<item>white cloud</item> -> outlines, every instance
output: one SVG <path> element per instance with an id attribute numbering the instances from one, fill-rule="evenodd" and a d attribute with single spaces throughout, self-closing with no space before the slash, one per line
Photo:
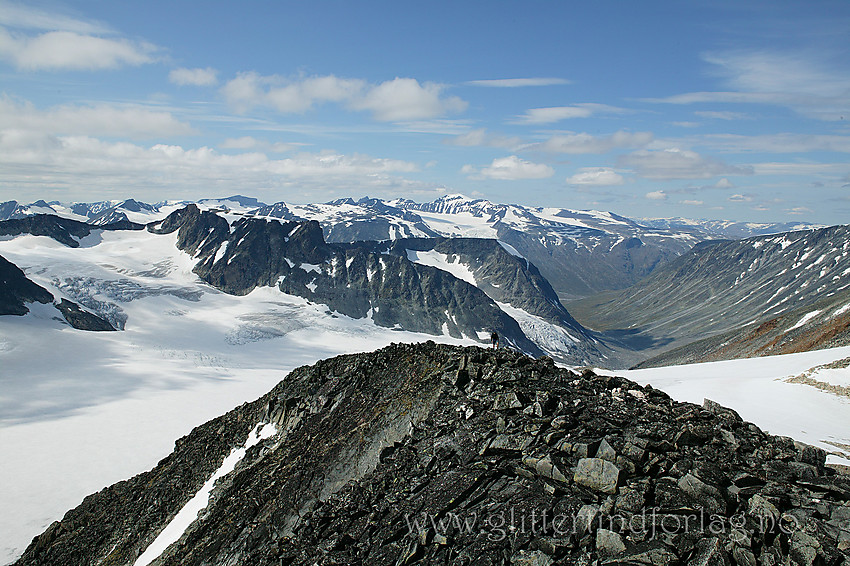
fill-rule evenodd
<path id="1" fill-rule="evenodd" d="M 751 202 L 754 198 L 748 195 L 738 194 L 733 194 L 727 198 L 727 201 L 732 202 Z"/>
<path id="2" fill-rule="evenodd" d="M 526 145 L 521 149 L 553 153 L 580 154 L 603 154 L 617 148 L 627 148 L 643 147 L 649 144 L 654 138 L 651 132 L 639 132 L 633 133 L 620 130 L 613 134 L 605 136 L 596 136 L 586 133 L 575 133 L 555 135 L 543 142 Z"/>
<path id="3" fill-rule="evenodd" d="M 128 65 L 134 66 L 153 62 L 155 52 L 159 50 L 151 44 L 134 42 L 119 38 L 115 39 L 105 38 L 68 31 L 53 31 L 31 37 L 19 34 L 12 34 L 0 27 L 0 58 L 10 62 L 19 69 L 28 70 L 92 70 L 113 69 Z"/>
<path id="4" fill-rule="evenodd" d="M 704 201 L 700 200 L 681 200 L 683 201 L 679 201 L 679 204 L 691 206 L 700 206 L 704 205 Z"/>
<path id="5" fill-rule="evenodd" d="M 624 182 L 624 178 L 612 169 L 608 168 L 581 168 L 578 172 L 566 180 L 567 183 L 573 185 L 598 186 L 609 186 L 622 185 Z"/>
<path id="6" fill-rule="evenodd" d="M 254 151 L 232 155 L 220 153 L 208 147 L 192 148 L 161 144 L 145 146 L 124 142 L 107 142 L 87 136 L 55 136 L 17 130 L 0 131 L 0 187 L 15 188 L 19 191 L 32 187 L 33 192 L 54 188 L 81 193 L 99 192 L 111 195 L 117 186 L 126 194 L 157 194 L 161 197 L 173 196 L 174 192 L 206 194 L 212 189 L 259 192 L 273 188 L 301 191 L 315 190 L 325 194 L 341 195 L 365 191 L 375 193 L 383 191 L 420 190 L 425 185 L 396 176 L 418 171 L 418 166 L 412 162 L 328 151 L 296 154 L 284 159 L 270 159 L 265 153 Z"/>
<path id="7" fill-rule="evenodd" d="M 552 123 L 567 119 L 578 118 L 585 118 L 596 114 L 605 113 L 623 113 L 628 112 L 628 110 L 603 104 L 593 103 L 582 103 L 571 106 L 553 107 L 535 108 L 527 110 L 523 115 L 517 117 L 514 123 L 523 124 L 543 124 Z"/>
<path id="8" fill-rule="evenodd" d="M 649 192 L 645 193 L 645 198 L 652 200 L 668 200 L 668 195 L 662 190 L 658 190 Z"/>
<path id="9" fill-rule="evenodd" d="M 522 141 L 517 137 L 509 137 L 487 132 L 486 128 L 481 128 L 472 130 L 448 139 L 445 143 L 452 145 L 470 147 L 495 147 L 511 149 L 518 147 Z"/>
<path id="10" fill-rule="evenodd" d="M 434 83 L 421 84 L 414 78 L 396 78 L 370 88 L 362 98 L 353 101 L 352 107 L 359 110 L 370 110 L 376 120 L 397 122 L 401 121 L 429 119 L 464 111 L 468 104 L 457 96 L 442 97 L 445 86 Z"/>
<path id="11" fill-rule="evenodd" d="M 755 174 L 760 175 L 803 176 L 834 175 L 846 174 L 850 169 L 850 164 L 846 163 L 822 163 L 810 162 L 806 163 L 788 162 L 768 162 L 766 163 L 756 163 L 752 165 Z"/>
<path id="12" fill-rule="evenodd" d="M 341 79 L 332 75 L 302 79 L 297 81 L 288 81 L 276 76 L 262 76 L 254 72 L 246 72 L 227 82 L 222 88 L 222 92 L 228 102 L 240 112 L 245 112 L 256 106 L 268 106 L 284 113 L 299 113 L 309 110 L 317 103 L 347 100 L 357 95 L 365 85 L 364 81 L 353 79 Z"/>
<path id="13" fill-rule="evenodd" d="M 726 178 L 720 178 L 715 184 L 713 188 L 724 189 L 729 189 L 734 187 L 735 185 L 730 181 Z"/>
<path id="14" fill-rule="evenodd" d="M 548 178 L 554 175 L 555 171 L 550 165 L 534 163 L 522 159 L 514 155 L 506 157 L 494 159 L 491 165 L 480 170 L 470 165 L 466 165 L 462 168 L 461 173 L 469 175 L 473 178 L 485 178 L 499 180 L 510 180 L 537 179 Z"/>
<path id="15" fill-rule="evenodd" d="M 620 157 L 619 161 L 621 165 L 634 168 L 637 175 L 648 179 L 661 180 L 709 178 L 720 175 L 750 175 L 754 172 L 751 167 L 729 165 L 712 158 L 703 156 L 693 151 L 674 148 L 663 150 L 641 150 Z"/>
<path id="16" fill-rule="evenodd" d="M 275 153 L 285 153 L 296 149 L 305 144 L 279 142 L 271 143 L 265 140 L 261 140 L 250 136 L 245 136 L 238 138 L 229 138 L 217 146 L 223 149 L 233 149 L 242 150 L 255 149 Z"/>
<path id="17" fill-rule="evenodd" d="M 811 214 L 815 211 L 809 208 L 800 206 L 801 207 L 794 207 L 790 209 L 786 210 L 786 213 L 793 215 L 798 215 Z"/>
<path id="18" fill-rule="evenodd" d="M 116 136 L 138 139 L 194 134 L 195 132 L 190 125 L 177 119 L 169 112 L 138 106 L 115 106 L 103 104 L 92 106 L 66 105 L 40 110 L 28 102 L 17 103 L 8 97 L 0 96 L 0 129 L 10 129 L 32 131 L 40 133 L 106 136 Z"/>
<path id="19" fill-rule="evenodd" d="M 504 88 L 531 87 L 570 84 L 571 81 L 560 78 L 548 78 L 542 77 L 540 78 L 525 78 L 503 79 L 477 80 L 469 81 L 465 84 L 473 86 Z"/>
<path id="20" fill-rule="evenodd" d="M 831 152 L 850 153 L 850 136 L 821 134 L 823 135 L 816 135 L 780 133 L 774 134 L 751 136 L 745 136 L 733 134 L 711 134 L 703 137 L 701 145 L 719 151 L 739 153 L 744 152 L 771 153 L 788 153 Z"/>
<path id="21" fill-rule="evenodd" d="M 215 86 L 218 82 L 216 70 L 208 67 L 204 69 L 198 68 L 188 69 L 190 68 L 181 68 L 173 69 L 169 74 L 169 80 L 173 83 L 182 86 L 190 85 L 193 86 Z"/>
<path id="22" fill-rule="evenodd" d="M 446 86 L 428 82 L 421 84 L 414 78 L 398 78 L 375 85 L 371 85 L 361 79 L 344 79 L 331 75 L 288 81 L 278 76 L 262 76 L 254 72 L 239 73 L 239 75 L 225 84 L 222 91 L 227 101 L 239 112 L 245 112 L 256 106 L 267 106 L 283 113 L 298 113 L 307 111 L 317 104 L 327 102 L 343 103 L 353 110 L 364 110 L 371 111 L 375 119 L 381 121 L 401 122 L 432 119 L 465 110 L 468 104 L 456 96 L 442 96 Z"/>

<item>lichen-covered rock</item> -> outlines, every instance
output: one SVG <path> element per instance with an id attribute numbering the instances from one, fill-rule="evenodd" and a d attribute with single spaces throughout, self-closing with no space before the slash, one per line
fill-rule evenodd
<path id="1" fill-rule="evenodd" d="M 583 458 L 578 461 L 573 478 L 576 483 L 604 493 L 616 493 L 619 476 L 619 469 L 613 464 L 600 458 Z"/>

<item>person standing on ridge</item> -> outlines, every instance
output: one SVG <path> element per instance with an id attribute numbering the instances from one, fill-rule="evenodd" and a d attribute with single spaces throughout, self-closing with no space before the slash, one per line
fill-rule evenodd
<path id="1" fill-rule="evenodd" d="M 498 348 L 499 346 L 499 337 L 498 333 L 494 330 L 491 334 L 491 342 L 492 348 Z"/>

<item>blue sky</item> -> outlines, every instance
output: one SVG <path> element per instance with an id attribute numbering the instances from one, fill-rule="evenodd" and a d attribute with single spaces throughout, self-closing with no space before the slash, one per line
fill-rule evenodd
<path id="1" fill-rule="evenodd" d="M 845 0 L 801 2 L 565 2 L 334 2 L 98 1 L 16 3 L 0 0 L 0 199 L 86 201 L 132 197 L 147 201 L 247 194 L 265 201 L 316 202 L 344 196 L 406 197 L 422 202 L 450 192 L 526 205 L 609 210 L 632 217 L 691 217 L 762 221 L 797 220 L 830 224 L 847 222 L 850 198 L 850 4 Z"/>

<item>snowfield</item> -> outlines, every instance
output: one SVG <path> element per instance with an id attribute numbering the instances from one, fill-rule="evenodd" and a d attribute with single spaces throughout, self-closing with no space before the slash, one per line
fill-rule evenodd
<path id="1" fill-rule="evenodd" d="M 203 283 L 191 271 L 196 261 L 175 248 L 176 235 L 98 231 L 83 240 L 80 248 L 68 248 L 46 237 L 26 236 L 0 239 L 0 254 L 23 269 L 29 277 L 58 297 L 67 297 L 124 324 L 121 332 L 84 332 L 70 328 L 51 305 L 32 305 L 28 316 L 0 316 L 0 510 L 0 564 L 16 560 L 31 540 L 90 493 L 149 469 L 172 451 L 174 441 L 198 425 L 265 394 L 296 367 L 344 353 L 371 351 L 394 342 L 436 341 L 468 345 L 479 343 L 377 327 L 370 319 L 356 320 L 331 312 L 324 306 L 281 293 L 275 288 L 260 288 L 243 297 L 226 295 Z M 700 403 L 707 397 L 737 410 L 742 416 L 774 434 L 786 435 L 850 457 L 850 398 L 806 384 L 782 381 L 812 368 L 850 356 L 850 347 L 793 355 L 617 373 L 664 390 L 677 399 Z M 525 327 L 550 338 L 552 347 L 568 346 L 575 338 L 507 305 L 501 305 Z M 465 265 L 419 251 L 415 260 L 466 275 Z M 850 369 L 837 367 L 815 374 L 815 379 L 846 385 Z M 830 461 L 850 462 L 831 455 Z"/>

